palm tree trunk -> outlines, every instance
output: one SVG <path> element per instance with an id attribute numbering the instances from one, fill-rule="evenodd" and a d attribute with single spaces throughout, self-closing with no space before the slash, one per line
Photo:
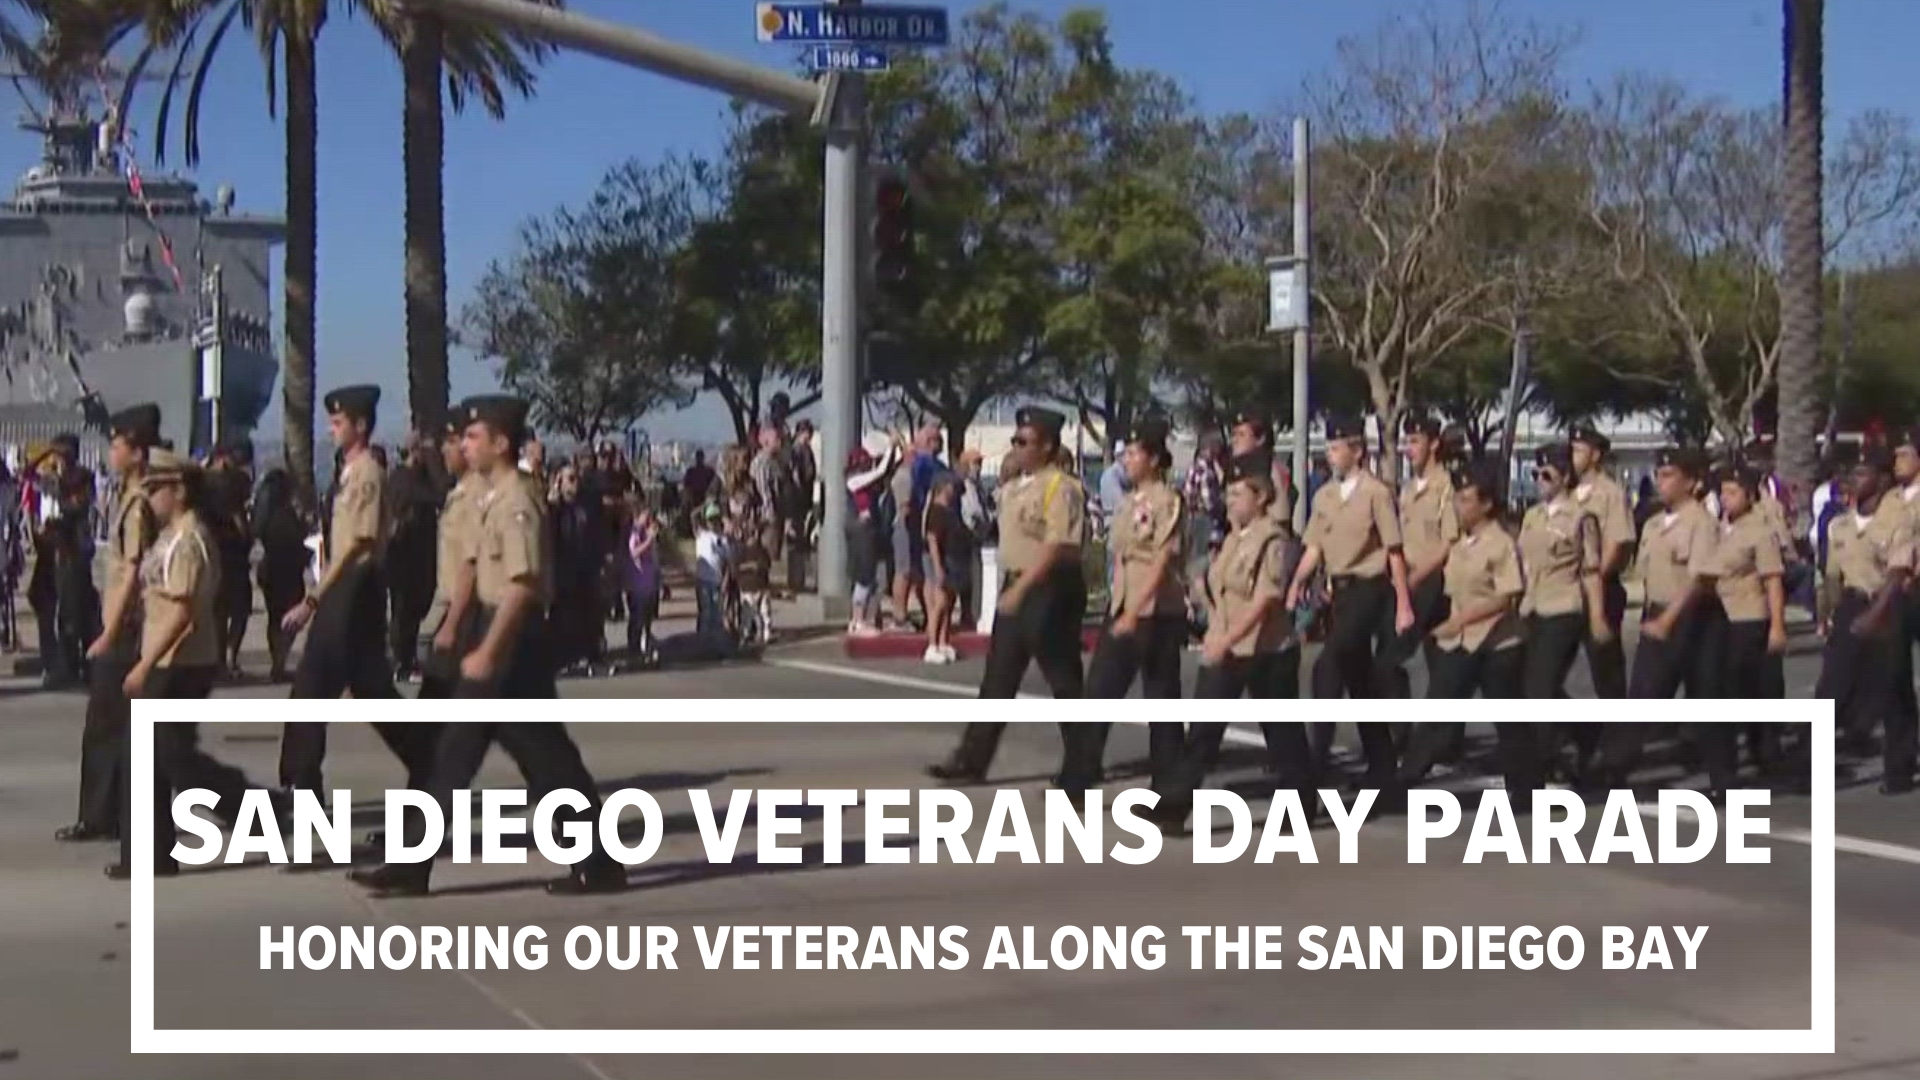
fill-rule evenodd
<path id="1" fill-rule="evenodd" d="M 284 436 L 287 465 L 304 496 L 311 501 L 314 494 L 315 380 L 317 252 L 317 90 L 314 41 L 292 29 L 283 35 L 287 102 L 285 125 L 287 241 L 285 259 L 285 353 L 283 377 Z"/>
<path id="2" fill-rule="evenodd" d="M 415 431 L 434 432 L 444 417 L 449 391 L 448 328 L 443 183 L 444 176 L 443 37 L 441 21 L 430 15 L 410 16 L 402 52 L 405 98 L 403 123 L 405 206 L 405 300 L 409 403 Z"/>
<path id="3" fill-rule="evenodd" d="M 1779 404 L 1778 461 L 1799 513 L 1809 514 L 1816 467 L 1817 392 L 1821 363 L 1824 240 L 1822 215 L 1823 0 L 1785 0 L 1788 38 L 1786 65 L 1784 264 L 1780 290 L 1781 352 L 1779 371 Z"/>

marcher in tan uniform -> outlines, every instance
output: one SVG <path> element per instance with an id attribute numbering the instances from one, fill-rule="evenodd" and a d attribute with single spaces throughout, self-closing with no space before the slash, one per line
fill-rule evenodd
<path id="1" fill-rule="evenodd" d="M 1875 726 L 1883 726 L 1882 749 L 1885 770 L 1880 791 L 1891 796 L 1914 790 L 1916 745 L 1914 721 L 1901 705 L 1897 681 L 1906 674 L 1897 654 L 1908 645 L 1900 624 L 1901 595 L 1915 572 L 1914 525 L 1905 505 L 1887 498 L 1892 479 L 1892 455 L 1882 447 L 1867 447 L 1852 474 L 1852 509 L 1835 516 L 1829 527 L 1829 572 L 1837 576 L 1841 590 L 1814 697 L 1835 701 L 1836 721 L 1854 742 L 1869 740 Z"/>
<path id="2" fill-rule="evenodd" d="M 1518 543 L 1526 576 L 1526 590 L 1519 608 L 1526 630 L 1526 659 L 1523 687 L 1526 698 L 1554 699 L 1566 696 L 1565 683 L 1576 654 L 1585 641 L 1606 642 L 1613 630 L 1607 623 L 1601 578 L 1601 524 L 1572 494 L 1571 447 L 1555 443 L 1535 451 L 1533 474 L 1540 500 L 1524 514 Z M 1548 742 L 1548 754 L 1557 752 L 1558 741 Z"/>
<path id="3" fill-rule="evenodd" d="M 1342 420 L 1327 424 L 1327 457 L 1334 474 L 1316 492 L 1304 539 L 1305 553 L 1290 584 L 1285 606 L 1294 609 L 1315 570 L 1325 567 L 1331 592 L 1331 623 L 1323 650 L 1312 670 L 1312 694 L 1315 700 L 1380 697 L 1390 689 L 1374 685 L 1374 654 L 1414 626 L 1415 616 L 1408 591 L 1400 521 L 1390 488 L 1364 468 L 1365 431 L 1358 421 Z M 1392 732 L 1384 722 L 1358 725 L 1368 764 L 1368 786 L 1389 789 L 1397 778 L 1397 759 Z"/>
<path id="4" fill-rule="evenodd" d="M 343 453 L 325 539 L 326 569 L 302 602 L 279 616 L 289 633 L 309 628 L 290 696 L 299 699 L 336 699 L 349 690 L 355 700 L 398 698 L 387 653 L 387 593 L 383 566 L 388 529 L 384 474 L 370 446 L 380 393 L 377 386 L 353 386 L 332 391 L 325 398 L 332 438 Z M 287 789 L 325 790 L 323 769 L 327 740 L 326 723 L 288 723 L 282 733 L 280 783 Z M 410 787 L 424 783 L 438 733 L 428 725 L 375 723 L 377 732 L 407 769 Z"/>
<path id="5" fill-rule="evenodd" d="M 1716 549 L 1719 564 L 1714 583 L 1721 616 L 1715 623 L 1709 648 L 1718 675 L 1715 696 L 1730 699 L 1761 699 L 1778 696 L 1769 690 L 1785 686 L 1781 663 L 1787 646 L 1783 577 L 1784 569 L 1776 519 L 1770 517 L 1760 496 L 1760 475 L 1749 467 L 1728 467 L 1716 477 L 1723 517 Z M 1737 748 L 1738 726 L 1727 724 L 1700 724 L 1694 733 L 1709 774 L 1712 796 L 1719 798 L 1734 782 L 1738 767 Z M 1760 746 L 1755 746 L 1756 757 L 1762 756 Z"/>
<path id="6" fill-rule="evenodd" d="M 1684 687 L 1689 699 L 1711 698 L 1716 677 L 1705 641 L 1719 604 L 1712 584 L 1720 566 L 1716 554 L 1719 528 L 1695 495 L 1708 474 L 1706 454 L 1696 449 L 1667 449 L 1658 454 L 1654 481 L 1665 510 L 1646 520 L 1639 547 L 1639 563 L 1644 591 L 1640 636 L 1632 669 L 1630 696 L 1636 699 L 1671 698 Z M 1625 786 L 1640 758 L 1647 733 L 1645 724 L 1620 723 L 1609 725 L 1602 738 L 1601 758 L 1596 778 L 1609 789 Z"/>
<path id="7" fill-rule="evenodd" d="M 1432 417 L 1414 417 L 1404 425 L 1404 449 L 1413 474 L 1399 489 L 1397 501 L 1409 590 L 1416 623 L 1378 654 L 1373 682 L 1379 696 L 1397 698 L 1412 696 L 1405 664 L 1418 649 L 1431 669 L 1436 654 L 1430 632 L 1448 617 L 1444 570 L 1449 553 L 1461 534 L 1451 477 L 1452 465 L 1443 450 L 1441 423 Z"/>
<path id="8" fill-rule="evenodd" d="M 446 497 L 439 519 L 435 593 L 431 610 L 437 613 L 436 628 L 418 696 L 422 699 L 451 698 L 458 680 L 458 662 L 464 646 L 470 642 L 474 618 L 479 610 L 474 601 L 474 566 L 470 554 L 478 549 L 479 508 L 488 486 L 485 477 L 466 467 L 461 447 L 462 425 L 459 418 L 450 419 L 442 448 L 444 465 L 457 481 Z"/>
<path id="9" fill-rule="evenodd" d="M 534 483 L 516 468 L 526 431 L 527 403 L 514 397 L 489 395 L 466 399 L 455 414 L 465 421 L 463 443 L 469 468 L 487 481 L 474 545 L 464 556 L 473 563 L 473 601 L 479 605 L 479 621 L 459 665 L 460 682 L 455 696 L 464 699 L 557 699 L 547 613 L 553 590 L 552 554 L 547 543 L 545 514 Z M 616 892 L 627 887 L 625 869 L 607 853 L 591 823 L 598 821 L 597 788 L 563 722 L 548 720 L 446 723 L 427 790 L 450 818 L 453 792 L 470 787 L 489 746 L 496 743 L 520 766 L 532 804 L 556 789 L 579 792 L 590 804 L 583 809 L 556 814 L 556 831 L 584 822 L 595 838 L 589 855 L 546 889 L 559 895 Z M 432 861 L 414 864 L 391 864 L 351 874 L 351 880 L 376 893 L 416 895 L 429 890 Z"/>
<path id="10" fill-rule="evenodd" d="M 1572 427 L 1568 434 L 1572 464 L 1577 478 L 1571 490 L 1575 501 L 1595 519 L 1600 529 L 1601 578 L 1604 622 L 1609 629 L 1607 638 L 1589 637 L 1586 650 L 1593 685 L 1598 698 L 1614 699 L 1627 697 L 1626 660 L 1621 632 L 1627 601 L 1622 578 L 1631 557 L 1635 541 L 1632 515 L 1625 490 L 1609 475 L 1605 464 L 1611 441 L 1594 429 L 1584 425 Z M 1586 744 L 1583 753 L 1589 752 L 1597 732 L 1590 728 L 1576 731 L 1575 737 Z"/>
<path id="11" fill-rule="evenodd" d="M 1301 554 L 1301 544 L 1268 512 L 1275 499 L 1270 456 L 1262 450 L 1235 457 L 1228 470 L 1225 491 L 1229 531 L 1207 569 L 1205 593 L 1210 608 L 1195 698 L 1297 700 L 1299 692 L 1300 645 L 1291 616 L 1282 601 Z M 1216 762 L 1228 723 L 1196 721 L 1189 725 L 1178 767 L 1167 777 L 1155 779 L 1161 801 L 1152 817 L 1164 827 L 1178 827 L 1189 814 L 1194 792 Z M 1295 790 L 1310 814 L 1316 810 L 1312 758 L 1304 722 L 1261 722 L 1276 790 Z"/>
<path id="12" fill-rule="evenodd" d="M 1112 516 L 1108 620 L 1088 666 L 1086 691 L 1089 698 L 1125 698 L 1138 676 L 1144 698 L 1177 699 L 1182 698 L 1182 659 L 1188 635 L 1183 557 L 1185 510 L 1181 494 L 1166 481 L 1173 460 L 1167 443 L 1170 427 L 1163 419 L 1142 420 L 1123 450 L 1122 462 L 1130 489 Z M 1110 725 L 1080 722 L 1065 729 L 1068 739 L 1063 777 L 1098 777 Z M 1155 777 L 1164 782 L 1177 764 L 1185 738 L 1184 724 L 1176 720 L 1150 725 L 1150 754 Z"/>
<path id="13" fill-rule="evenodd" d="M 124 677 L 123 689 L 130 698 L 203 699 L 211 693 L 221 664 L 221 569 L 216 541 L 197 513 L 205 494 L 203 474 L 196 464 L 169 451 L 153 450 L 141 484 L 161 531 L 145 554 L 139 569 L 141 602 L 138 657 Z M 197 723 L 155 724 L 155 868 L 161 875 L 178 872 L 171 851 L 175 834 L 170 807 L 177 791 L 208 789 L 217 794 L 216 814 L 231 822 L 249 785 L 244 774 L 207 756 L 199 749 Z M 123 823 L 121 861 L 106 869 L 110 877 L 125 877 L 130 867 L 129 839 L 131 830 L 130 809 Z"/>
<path id="14" fill-rule="evenodd" d="M 1523 658 L 1519 604 L 1526 588 L 1519 550 L 1502 525 L 1504 472 L 1498 462 L 1482 460 L 1470 463 L 1455 475 L 1453 485 L 1462 535 L 1453 545 L 1443 571 L 1450 614 L 1432 633 L 1437 653 L 1426 696 L 1438 700 L 1519 698 L 1522 694 Z M 1502 770 L 1510 796 L 1522 800 L 1544 783 L 1543 762 L 1536 724 L 1496 724 Z M 1442 748 L 1463 735 L 1464 723 L 1417 723 L 1410 739 L 1402 775 L 1408 784 L 1420 782 Z"/>
<path id="15" fill-rule="evenodd" d="M 979 694 L 982 699 L 1015 698 L 1029 663 L 1037 663 L 1056 699 L 1082 696 L 1081 639 L 1087 592 L 1081 566 L 1081 549 L 1085 534 L 1086 498 L 1080 483 L 1059 467 L 1060 437 L 1066 417 L 1051 410 L 1027 406 L 1018 412 L 1016 433 L 1009 454 L 1023 474 L 1000 497 L 998 559 L 1004 575 Z M 926 770 L 935 778 L 958 784 L 983 780 L 1005 726 L 1003 722 L 971 722 L 953 754 Z M 1060 787 L 1074 793 L 1082 792 L 1099 778 L 1061 775 Z"/>
<path id="16" fill-rule="evenodd" d="M 125 410 L 111 417 L 108 463 L 121 484 L 108 519 L 107 591 L 103 608 L 102 631 L 86 651 L 90 684 L 82 732 L 79 805 L 75 823 L 56 831 L 56 839 L 65 843 L 119 838 L 119 788 L 126 782 L 118 767 L 131 710 L 122 683 L 138 655 L 140 612 L 138 567 L 157 531 L 141 483 L 149 450 L 157 443 L 161 419 L 159 407 L 147 403 Z"/>

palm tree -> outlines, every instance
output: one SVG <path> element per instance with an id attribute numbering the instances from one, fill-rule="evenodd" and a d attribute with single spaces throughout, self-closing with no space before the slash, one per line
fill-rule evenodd
<path id="1" fill-rule="evenodd" d="M 1784 0 L 1785 36 L 1784 266 L 1780 288 L 1781 352 L 1778 380 L 1779 411 L 1778 462 L 1802 514 L 1810 513 L 1811 489 L 1818 465 L 1815 437 L 1818 421 L 1815 397 L 1821 369 L 1823 278 L 1823 184 L 1822 161 L 1824 0 Z"/>
<path id="2" fill-rule="evenodd" d="M 432 12 L 392 0 L 356 0 L 370 13 L 400 57 L 404 80 L 403 141 L 406 266 L 404 281 L 410 413 L 415 431 L 430 432 L 440 424 L 449 394 L 448 357 L 449 347 L 444 215 L 444 105 L 449 103 L 457 114 L 475 97 L 496 120 L 504 115 L 507 90 L 529 97 L 534 85 L 532 66 L 547 54 L 545 45 L 465 21 L 450 27 Z M 560 0 L 540 0 L 557 7 Z"/>

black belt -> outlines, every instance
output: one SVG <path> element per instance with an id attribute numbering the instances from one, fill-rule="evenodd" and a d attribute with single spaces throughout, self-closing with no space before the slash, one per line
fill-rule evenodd
<path id="1" fill-rule="evenodd" d="M 1663 614 L 1670 605 L 1659 603 L 1647 603 L 1644 609 L 1644 615 L 1646 619 L 1656 618 Z"/>

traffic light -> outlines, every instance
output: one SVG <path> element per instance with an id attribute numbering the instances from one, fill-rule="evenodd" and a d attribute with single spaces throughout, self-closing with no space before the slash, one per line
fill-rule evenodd
<path id="1" fill-rule="evenodd" d="M 888 171 L 880 174 L 876 180 L 872 241 L 872 271 L 876 287 L 884 293 L 898 296 L 909 283 L 914 259 L 915 238 L 911 192 L 904 176 L 897 172 Z"/>

